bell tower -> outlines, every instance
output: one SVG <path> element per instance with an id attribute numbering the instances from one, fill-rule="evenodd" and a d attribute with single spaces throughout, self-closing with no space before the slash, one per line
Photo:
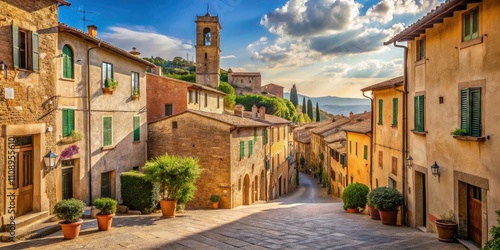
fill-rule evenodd
<path id="1" fill-rule="evenodd" d="M 221 27 L 219 21 L 218 16 L 211 16 L 208 11 L 205 16 L 197 16 L 196 22 L 196 83 L 204 85 L 209 85 L 216 88 L 219 86 L 220 80 L 220 33 Z"/>

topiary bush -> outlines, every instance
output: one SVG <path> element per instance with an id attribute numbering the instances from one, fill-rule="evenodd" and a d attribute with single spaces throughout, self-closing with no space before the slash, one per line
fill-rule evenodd
<path id="1" fill-rule="evenodd" d="M 105 197 L 103 197 L 96 199 L 94 202 L 94 207 L 100 210 L 101 211 L 97 214 L 104 215 L 113 214 L 116 212 L 117 206 L 117 201 L 113 199 Z"/>
<path id="2" fill-rule="evenodd" d="M 498 210 L 496 211 L 497 215 L 497 220 L 498 224 L 497 226 L 493 226 L 491 230 L 490 231 L 492 238 L 488 241 L 483 249 L 486 250 L 496 250 L 500 249 L 500 210 Z"/>
<path id="3" fill-rule="evenodd" d="M 128 206 L 132 210 L 139 210 L 143 213 L 152 213 L 157 206 L 160 199 L 160 192 L 159 185 L 147 180 L 144 174 L 136 171 L 128 171 L 130 172 L 125 172 L 120 175 L 121 185 L 121 194 L 122 200 L 124 205 Z"/>
<path id="4" fill-rule="evenodd" d="M 371 202 L 377 210 L 384 211 L 397 211 L 399 206 L 403 205 L 404 199 L 402 193 L 397 190 L 393 188 L 387 187 L 379 187 L 372 190 L 371 198 Z"/>
<path id="5" fill-rule="evenodd" d="M 85 204 L 80 200 L 74 199 L 64 199 L 66 200 L 62 200 L 55 204 L 54 209 L 54 214 L 56 214 L 59 218 L 63 220 L 67 223 L 71 223 L 76 222 L 80 220 L 84 212 L 84 208 Z"/>
<path id="6" fill-rule="evenodd" d="M 364 184 L 355 182 L 357 183 L 355 183 L 349 184 L 344 190 L 342 197 L 344 204 L 344 209 L 347 210 L 347 208 L 353 209 L 358 208 L 365 208 L 367 201 L 367 195 L 370 191 L 368 187 Z"/>

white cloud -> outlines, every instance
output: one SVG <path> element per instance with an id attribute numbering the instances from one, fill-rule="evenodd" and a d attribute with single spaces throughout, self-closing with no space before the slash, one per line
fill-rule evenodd
<path id="1" fill-rule="evenodd" d="M 368 9 L 366 15 L 369 20 L 383 23 L 387 23 L 393 19 L 395 15 L 410 14 L 414 14 L 425 13 L 431 10 L 435 6 L 436 6 L 439 0 L 382 0 Z"/>
<path id="2" fill-rule="evenodd" d="M 374 60 L 370 60 L 355 65 L 341 64 L 339 63 L 323 67 L 323 73 L 328 76 L 332 76 L 342 78 L 384 78 L 395 77 L 403 74 L 403 59 L 394 59 L 390 61 Z"/>
<path id="3" fill-rule="evenodd" d="M 141 57 L 159 56 L 165 59 L 171 59 L 178 55 L 184 57 L 187 53 L 193 54 L 194 50 L 192 45 L 186 42 L 176 38 L 157 33 L 153 29 L 139 26 L 130 28 L 112 26 L 108 28 L 109 30 L 100 34 L 100 38 L 107 42 L 125 50 L 128 51 L 132 49 L 132 47 L 136 47 L 139 52 L 141 52 Z"/>
<path id="4" fill-rule="evenodd" d="M 236 58 L 236 56 L 234 55 L 228 55 L 226 56 L 222 56 L 219 58 L 224 59 L 229 59 Z"/>

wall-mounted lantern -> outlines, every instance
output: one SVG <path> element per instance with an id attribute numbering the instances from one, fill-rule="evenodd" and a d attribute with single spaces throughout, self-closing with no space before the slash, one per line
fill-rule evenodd
<path id="1" fill-rule="evenodd" d="M 406 164 L 409 169 L 411 169 L 413 164 L 413 159 L 411 155 L 409 155 L 406 160 Z"/>
<path id="2" fill-rule="evenodd" d="M 55 154 L 50 150 L 44 157 L 44 162 L 46 167 L 50 169 L 54 168 L 56 163 L 56 159 L 57 155 Z"/>
<path id="3" fill-rule="evenodd" d="M 438 176 L 439 178 L 440 174 L 439 169 L 439 165 L 435 162 L 431 167 L 432 174 L 435 176 Z"/>

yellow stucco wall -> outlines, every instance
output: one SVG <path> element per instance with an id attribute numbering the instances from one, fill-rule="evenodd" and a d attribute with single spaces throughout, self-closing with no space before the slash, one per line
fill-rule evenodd
<path id="1" fill-rule="evenodd" d="M 348 183 L 349 184 L 357 182 L 362 183 L 370 187 L 370 167 L 369 162 L 370 158 L 370 137 L 365 134 L 353 132 L 347 132 L 347 157 L 348 163 L 347 167 Z M 364 151 L 364 146 L 367 146 L 367 154 L 365 160 Z M 355 149 L 357 144 L 357 150 Z"/>

